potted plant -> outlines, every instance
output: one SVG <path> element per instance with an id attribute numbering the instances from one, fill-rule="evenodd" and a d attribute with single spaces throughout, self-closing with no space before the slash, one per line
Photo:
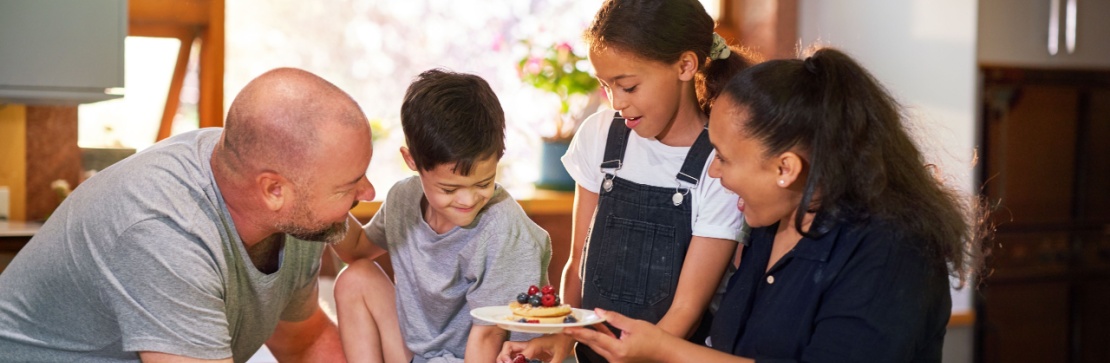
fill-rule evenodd
<path id="1" fill-rule="evenodd" d="M 586 69 L 589 65 L 585 57 L 578 55 L 568 43 L 556 43 L 537 52 L 528 40 L 522 42 L 527 46 L 528 52 L 516 65 L 522 82 L 535 88 L 556 95 L 559 101 L 559 107 L 553 116 L 555 134 L 543 137 L 540 180 L 536 183 L 539 189 L 573 190 L 575 184 L 563 167 L 559 159 L 566 151 L 580 122 L 596 110 L 600 104 L 599 83 Z"/>

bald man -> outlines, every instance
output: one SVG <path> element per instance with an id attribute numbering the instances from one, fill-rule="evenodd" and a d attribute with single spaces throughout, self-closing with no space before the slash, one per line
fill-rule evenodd
<path id="1" fill-rule="evenodd" d="M 145 362 L 246 361 L 264 342 L 281 361 L 344 361 L 336 328 L 318 306 L 316 283 L 323 246 L 343 239 L 349 209 L 360 200 L 371 200 L 375 192 L 365 175 L 372 154 L 370 129 L 364 114 L 346 93 L 315 75 L 296 69 L 275 69 L 250 82 L 232 103 L 225 128 L 202 129 L 172 137 L 108 168 L 78 186 L 0 276 L 0 361 L 95 362 L 141 361 Z"/>

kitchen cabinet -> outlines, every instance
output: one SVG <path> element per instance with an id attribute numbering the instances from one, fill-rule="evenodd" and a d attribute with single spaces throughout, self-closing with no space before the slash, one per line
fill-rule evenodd
<path id="1" fill-rule="evenodd" d="M 996 66 L 1026 67 L 1052 69 L 1110 69 L 1110 43 L 1106 40 L 1110 32 L 1110 23 L 1106 20 L 1110 11 L 1110 0 L 980 0 L 978 15 L 978 57 L 980 64 Z"/>
<path id="2" fill-rule="evenodd" d="M 124 85 L 124 39 L 127 34 L 127 0 L 0 0 L 0 92 L 0 103 L 43 104 L 74 104 L 92 102 L 121 97 Z"/>
<path id="3" fill-rule="evenodd" d="M 1026 68 L 982 67 L 982 131 L 983 163 L 979 170 L 985 197 L 997 206 L 989 220 L 997 227 L 988 259 L 989 273 L 979 285 L 977 335 L 980 362 L 1110 362 L 1110 313 L 1104 308 L 1110 294 L 1110 141 L 1110 71 L 1066 70 L 1041 70 Z"/>
<path id="4" fill-rule="evenodd" d="M 991 286 L 989 308 L 979 317 L 979 321 L 989 321 L 988 329 L 981 344 L 983 355 L 979 361 L 986 362 L 1067 362 L 1068 349 L 1069 319 L 1066 298 L 1069 289 L 1066 283 L 1053 281 Z"/>

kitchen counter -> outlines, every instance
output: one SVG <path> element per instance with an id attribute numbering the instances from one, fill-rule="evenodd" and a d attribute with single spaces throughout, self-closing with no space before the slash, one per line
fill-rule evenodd
<path id="1" fill-rule="evenodd" d="M 41 228 L 42 224 L 34 222 L 0 220 L 0 237 L 31 237 Z"/>
<path id="2" fill-rule="evenodd" d="M 16 221 L 0 220 L 0 272 L 2 272 L 14 257 L 41 227 L 42 223 Z"/>

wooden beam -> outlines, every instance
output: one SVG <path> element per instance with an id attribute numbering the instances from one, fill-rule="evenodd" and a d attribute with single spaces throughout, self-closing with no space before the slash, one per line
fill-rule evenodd
<path id="1" fill-rule="evenodd" d="M 193 38 L 198 37 L 203 27 L 194 25 L 159 24 L 146 23 L 129 25 L 128 35 L 133 36 L 171 38 L 177 38 L 188 37 Z"/>
<path id="2" fill-rule="evenodd" d="M 218 127 L 223 126 L 224 105 L 223 101 L 225 42 L 225 0 L 182 0 L 178 1 L 156 0 L 130 0 L 129 5 L 129 34 L 135 36 L 174 38 L 181 41 L 176 64 L 156 140 L 161 140 L 171 135 L 173 118 L 180 104 L 180 97 L 191 49 L 196 40 L 200 39 L 198 119 L 200 127 Z"/>
<path id="3" fill-rule="evenodd" d="M 163 25 L 168 24 L 177 25 L 206 26 L 211 22 L 210 15 L 213 1 L 207 0 L 128 0 L 128 21 L 133 26 L 137 24 L 156 24 Z M 222 0 L 219 1 L 222 8 Z"/>
<path id="4" fill-rule="evenodd" d="M 9 219 L 16 221 L 26 221 L 26 160 L 26 106 L 19 104 L 0 104 L 0 185 L 9 187 Z"/>
<path id="5" fill-rule="evenodd" d="M 199 85 L 200 91 L 198 109 L 200 127 L 222 127 L 224 107 L 223 101 L 224 73 L 224 49 L 225 45 L 224 30 L 225 13 L 224 0 L 210 0 L 209 26 L 202 33 L 200 54 Z"/>
<path id="6" fill-rule="evenodd" d="M 192 35 L 179 37 L 180 45 L 174 71 L 169 88 L 161 121 L 156 140 L 159 141 L 169 137 L 171 133 L 174 119 L 180 104 L 181 92 L 183 85 L 188 62 L 194 39 Z"/>

